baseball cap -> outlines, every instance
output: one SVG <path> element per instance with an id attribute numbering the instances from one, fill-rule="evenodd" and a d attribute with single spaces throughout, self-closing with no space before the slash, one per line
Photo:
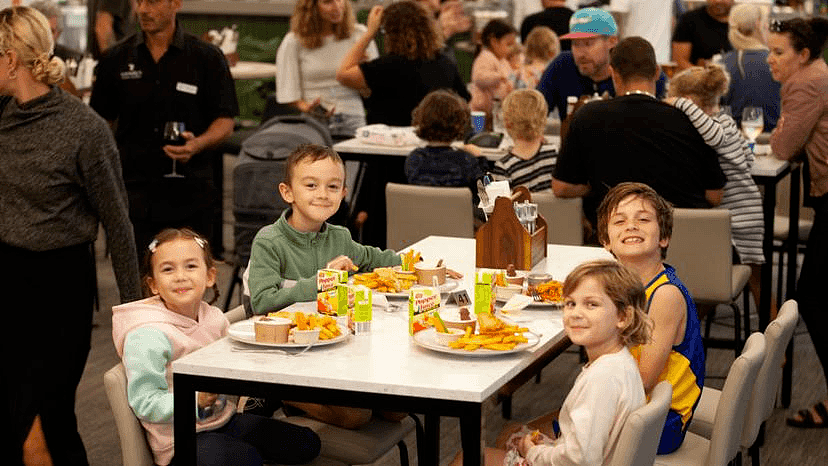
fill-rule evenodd
<path id="1" fill-rule="evenodd" d="M 611 14 L 602 9 L 590 7 L 581 9 L 577 11 L 571 16 L 569 24 L 570 32 L 560 37 L 560 39 L 573 39 L 588 38 L 602 35 L 607 36 L 613 36 L 617 34 L 617 25 Z"/>

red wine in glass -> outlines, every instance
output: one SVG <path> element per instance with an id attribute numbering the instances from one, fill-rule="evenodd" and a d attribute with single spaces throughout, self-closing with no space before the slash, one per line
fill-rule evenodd
<path id="1" fill-rule="evenodd" d="M 179 122 L 171 121 L 165 123 L 163 137 L 163 145 L 173 145 L 180 146 L 186 144 L 186 139 L 182 136 L 185 130 L 185 126 L 184 122 Z M 163 176 L 170 178 L 183 178 L 183 175 L 177 174 L 177 159 L 172 159 L 172 172 Z"/>

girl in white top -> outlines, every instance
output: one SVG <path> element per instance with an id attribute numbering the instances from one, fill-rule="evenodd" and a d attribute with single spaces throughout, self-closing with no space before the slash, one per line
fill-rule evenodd
<path id="1" fill-rule="evenodd" d="M 567 334 L 574 344 L 584 346 L 589 360 L 564 401 L 558 417 L 560 434 L 545 429 L 548 415 L 529 423 L 528 427 L 539 430 L 513 440 L 517 447 L 509 450 L 486 448 L 486 465 L 597 465 L 610 463 L 615 453 L 621 428 L 629 414 L 645 404 L 645 395 L 639 369 L 628 349 L 630 345 L 649 341 L 652 323 L 644 312 L 646 304 L 644 288 L 637 276 L 623 265 L 611 260 L 601 260 L 582 264 L 570 273 L 564 284 L 564 325 Z"/>
<path id="2" fill-rule="evenodd" d="M 344 86 L 336 80 L 336 72 L 343 56 L 366 30 L 364 26 L 356 23 L 350 1 L 344 0 L 298 0 L 291 18 L 291 30 L 282 40 L 276 56 L 277 73 L 276 78 L 277 91 L 276 95 L 278 103 L 291 104 L 304 113 L 322 110 L 330 116 L 331 135 L 352 136 L 357 128 L 365 125 L 365 113 L 359 91 Z M 376 45 L 372 42 L 366 51 L 365 60 L 371 60 L 378 56 Z"/>

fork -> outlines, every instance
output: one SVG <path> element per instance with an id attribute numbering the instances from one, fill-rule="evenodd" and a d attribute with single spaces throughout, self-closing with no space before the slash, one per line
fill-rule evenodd
<path id="1" fill-rule="evenodd" d="M 532 289 L 530 293 L 530 294 L 535 302 L 544 302 L 544 300 L 542 296 L 534 289 Z"/>
<path id="2" fill-rule="evenodd" d="M 303 354 L 311 348 L 315 344 L 310 344 L 304 347 L 303 347 L 301 351 L 295 353 L 280 349 L 271 349 L 249 348 L 245 348 L 236 346 L 232 346 L 230 350 L 231 352 L 246 353 L 276 354 L 278 354 L 289 356 L 298 356 Z"/>

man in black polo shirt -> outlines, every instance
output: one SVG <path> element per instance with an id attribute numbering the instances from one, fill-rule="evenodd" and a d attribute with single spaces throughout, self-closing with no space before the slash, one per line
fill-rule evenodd
<path id="1" fill-rule="evenodd" d="M 138 250 L 143 251 L 157 232 L 166 227 L 189 226 L 208 238 L 214 238 L 213 219 L 219 206 L 220 196 L 213 181 L 216 165 L 221 162 L 219 154 L 212 150 L 232 133 L 238 108 L 234 84 L 224 57 L 219 49 L 181 30 L 175 18 L 183 0 L 137 0 L 136 11 L 142 31 L 126 39 L 108 51 L 98 64 L 90 105 L 113 126 L 120 153 Z M 162 139 L 165 122 L 185 122 L 184 145 L 166 145 Z M 166 177 L 173 169 L 173 159 L 181 178 Z"/>
<path id="2" fill-rule="evenodd" d="M 541 0 L 544 10 L 526 17 L 521 24 L 520 31 L 521 43 L 525 44 L 528 35 L 535 26 L 546 26 L 553 30 L 559 38 L 569 32 L 569 22 L 572 15 L 573 11 L 567 7 L 565 0 Z M 571 49 L 571 41 L 562 41 L 560 44 L 560 51 L 566 51 Z"/>
<path id="3" fill-rule="evenodd" d="M 728 36 L 728 16 L 734 0 L 707 0 L 707 5 L 685 13 L 680 18 L 676 26 L 672 40 L 672 58 L 680 70 L 696 65 L 702 66 L 716 54 L 726 52 L 732 49 Z"/>
<path id="4" fill-rule="evenodd" d="M 677 207 L 701 208 L 716 205 L 721 201 L 725 178 L 719 165 L 716 152 L 706 144 L 686 115 L 674 107 L 655 98 L 656 81 L 659 71 L 652 46 L 646 40 L 639 37 L 630 37 L 619 42 L 610 54 L 611 75 L 617 94 L 613 99 L 588 103 L 575 112 L 558 158 L 552 185 L 554 194 L 559 197 L 584 197 L 583 209 L 588 220 L 595 225 L 597 207 L 609 189 L 620 182 L 631 181 L 646 183 Z"/>

